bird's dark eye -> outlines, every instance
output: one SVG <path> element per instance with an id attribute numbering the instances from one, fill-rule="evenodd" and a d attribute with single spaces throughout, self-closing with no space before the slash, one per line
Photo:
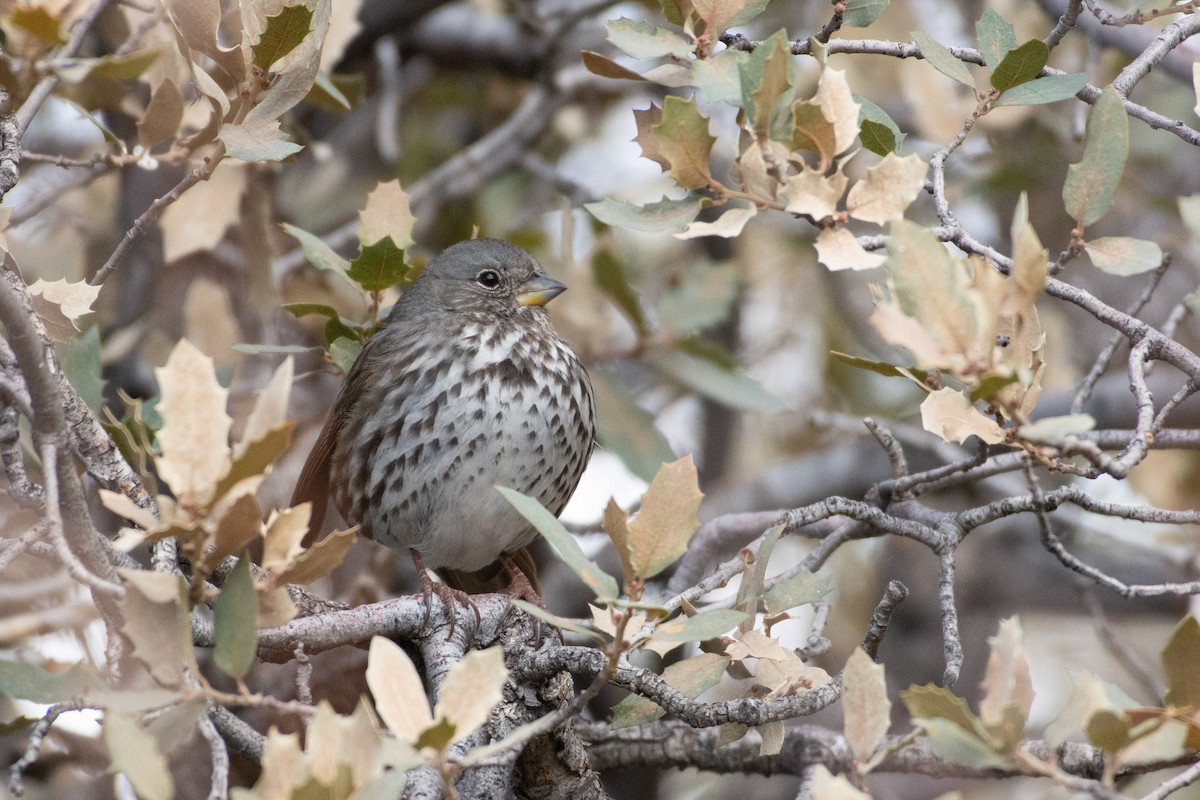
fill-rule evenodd
<path id="1" fill-rule="evenodd" d="M 500 278 L 497 272 L 493 270 L 484 270 L 477 275 L 476 279 L 479 284 L 487 288 L 495 288 L 500 282 Z"/>

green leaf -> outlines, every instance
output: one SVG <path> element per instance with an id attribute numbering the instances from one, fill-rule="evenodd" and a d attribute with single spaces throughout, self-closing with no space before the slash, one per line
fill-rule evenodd
<path id="1" fill-rule="evenodd" d="M 98 416 L 104 403 L 103 392 L 105 382 L 102 375 L 101 348 L 100 344 L 99 325 L 90 327 L 87 332 L 68 341 L 55 343 L 55 351 L 66 377 L 87 406 Z"/>
<path id="2" fill-rule="evenodd" d="M 1195 708 L 1200 707 L 1200 671 L 1197 667 L 1200 663 L 1200 623 L 1194 615 L 1189 614 L 1176 627 L 1162 653 L 1163 673 L 1167 684 L 1166 701 L 1174 706 Z"/>
<path id="3" fill-rule="evenodd" d="M 783 531 L 783 524 L 776 524 L 764 532 L 756 557 L 752 566 L 744 572 L 734 604 L 745 611 L 747 615 L 747 623 L 751 623 L 758 606 L 758 601 L 763 591 L 767 569 L 773 550 Z"/>
<path id="4" fill-rule="evenodd" d="M 836 154 L 836 135 L 834 126 L 826 116 L 819 103 L 811 100 L 794 103 L 792 111 L 793 127 L 790 145 L 791 150 L 804 150 L 816 152 L 825 163 Z"/>
<path id="5" fill-rule="evenodd" d="M 1128 237 L 1103 237 L 1087 241 L 1085 249 L 1094 266 L 1110 274 L 1125 276 L 1140 274 L 1158 268 L 1163 262 L 1163 253 L 1155 242 Z"/>
<path id="6" fill-rule="evenodd" d="M 672 200 L 665 197 L 660 201 L 641 206 L 628 202 L 606 198 L 602 201 L 584 204 L 584 208 L 602 223 L 612 226 L 653 233 L 682 231 L 697 217 L 702 208 L 710 204 L 708 198 L 688 197 L 678 200 Z"/>
<path id="7" fill-rule="evenodd" d="M 847 0 L 843 14 L 843 25 L 850 27 L 867 27 L 876 21 L 883 12 L 888 7 L 890 0 Z"/>
<path id="8" fill-rule="evenodd" d="M 647 330 L 646 321 L 640 305 L 640 299 L 629 283 L 620 262 L 610 249 L 602 247 L 597 250 L 592 261 L 592 273 L 597 286 L 606 293 L 630 320 L 639 334 L 644 335 Z"/>
<path id="9" fill-rule="evenodd" d="M 252 46 L 253 64 L 259 67 L 265 72 L 273 64 L 295 49 L 309 33 L 313 14 L 311 10 L 302 5 L 285 6 L 279 14 L 266 18 L 266 26 L 258 43 Z"/>
<path id="10" fill-rule="evenodd" d="M 338 254 L 321 239 L 317 236 L 296 226 L 283 222 L 281 226 L 285 232 L 297 239 L 300 244 L 305 257 L 311 264 L 319 269 L 332 271 L 345 278 L 350 265 L 349 261 Z"/>
<path id="11" fill-rule="evenodd" d="M 271 354 L 318 354 L 323 351 L 320 347 L 307 347 L 296 345 L 285 345 L 242 343 L 237 343 L 231 346 L 234 351 L 250 355 Z"/>
<path id="12" fill-rule="evenodd" d="M 756 411 L 773 412 L 785 409 L 783 403 L 754 380 L 740 371 L 727 370 L 708 361 L 679 351 L 656 350 L 647 355 L 646 360 L 663 374 L 700 394 L 730 407 Z"/>
<path id="13" fill-rule="evenodd" d="M 0 693 L 12 698 L 47 704 L 63 702 L 105 687 L 104 679 L 92 669 L 82 664 L 76 664 L 63 671 L 50 672 L 35 664 L 4 660 L 0 660 Z"/>
<path id="14" fill-rule="evenodd" d="M 989 399 L 1006 387 L 1019 381 L 1019 376 L 1015 374 L 1002 374 L 990 373 L 983 377 L 971 391 L 969 396 L 972 402 Z"/>
<path id="15" fill-rule="evenodd" d="M 770 0 L 739 0 L 738 4 L 740 8 L 732 13 L 724 23 L 725 30 L 744 25 L 762 13 L 767 6 Z"/>
<path id="16" fill-rule="evenodd" d="M 514 598 L 510 602 L 515 607 L 527 614 L 548 623 L 553 626 L 562 630 L 572 632 L 584 637 L 601 643 L 605 642 L 605 637 L 596 631 L 577 624 L 568 619 L 558 616 L 547 610 L 528 602 Z"/>
<path id="17" fill-rule="evenodd" d="M 391 236 L 386 236 L 373 244 L 361 246 L 359 255 L 349 265 L 348 276 L 366 291 L 381 291 L 397 284 L 405 278 L 409 270 L 409 265 L 405 262 L 404 251 L 397 247 Z"/>
<path id="18" fill-rule="evenodd" d="M 601 569 L 596 563 L 585 556 L 574 536 L 567 531 L 555 516 L 533 498 L 511 489 L 503 487 L 496 487 L 503 497 L 540 533 L 547 539 L 566 563 L 594 593 L 596 598 L 602 601 L 615 599 L 619 592 L 616 580 Z"/>
<path id="19" fill-rule="evenodd" d="M 702 612 L 690 617 L 682 616 L 660 624 L 654 630 L 654 638 L 665 641 L 682 642 L 695 642 L 715 638 L 741 624 L 746 615 L 743 611 L 727 609 L 718 609 Z"/>
<path id="20" fill-rule="evenodd" d="M 1179 197 L 1178 202 L 1181 218 L 1190 231 L 1193 238 L 1200 242 L 1200 194 L 1195 195 Z"/>
<path id="21" fill-rule="evenodd" d="M 741 69 L 750 57 L 749 52 L 730 48 L 721 51 L 708 59 L 696 59 L 691 62 L 692 79 L 695 86 L 713 103 L 721 102 L 740 107 L 742 100 Z"/>
<path id="22" fill-rule="evenodd" d="M 913 31 L 911 35 L 921 54 L 933 67 L 946 76 L 970 88 L 975 89 L 974 79 L 965 65 L 949 52 L 950 51 L 923 31 Z"/>
<path id="23" fill-rule="evenodd" d="M 779 582 L 764 595 L 764 603 L 768 612 L 774 614 L 782 613 L 798 606 L 815 602 L 829 592 L 832 587 L 830 577 L 827 573 L 815 573 L 803 570 Z"/>
<path id="24" fill-rule="evenodd" d="M 1038 77 L 1042 69 L 1046 66 L 1049 56 L 1049 47 L 1039 39 L 1033 39 L 1018 47 L 1007 54 L 993 72 L 990 78 L 991 85 L 1002 93 L 1018 85 L 1029 82 Z"/>
<path id="25" fill-rule="evenodd" d="M 213 607 L 215 643 L 213 655 L 214 661 L 223 672 L 237 679 L 243 678 L 253 664 L 257 648 L 257 634 L 256 622 L 258 603 L 248 557 L 244 552 L 237 565 L 228 576 Z"/>
<path id="26" fill-rule="evenodd" d="M 1041 77 L 1015 87 L 1003 93 L 994 105 L 1004 106 L 1035 105 L 1061 101 L 1073 97 L 1087 85 L 1087 76 L 1082 73 L 1065 74 Z"/>
<path id="27" fill-rule="evenodd" d="M 1126 747 L 1130 742 L 1130 725 L 1122 716 L 1109 709 L 1101 709 L 1093 713 L 1086 723 L 1085 732 L 1090 743 L 1109 753 L 1115 753 Z"/>
<path id="28" fill-rule="evenodd" d="M 990 69 L 995 70 L 1007 54 L 1018 47 L 1014 27 L 993 9 L 988 8 L 976 25 L 976 34 L 980 51 L 984 58 L 985 62 Z"/>
<path id="29" fill-rule="evenodd" d="M 730 262 L 715 264 L 704 261 L 698 261 L 688 268 L 679 285 L 665 292 L 659 304 L 661 326 L 678 338 L 683 338 L 727 319 L 738 291 L 738 276 L 736 266 Z"/>
<path id="30" fill-rule="evenodd" d="M 860 128 L 860 139 L 867 150 L 883 157 L 896 149 L 896 140 L 894 134 L 886 125 L 870 120 L 864 120 Z"/>
<path id="31" fill-rule="evenodd" d="M 981 721 L 970 710 L 965 700 L 955 695 L 947 689 L 930 684 L 920 686 L 912 686 L 901 692 L 900 697 L 914 718 L 932 719 L 937 718 L 944 719 L 979 738 L 985 737 L 986 733 Z"/>
<path id="32" fill-rule="evenodd" d="M 325 70 L 321 69 L 316 73 L 313 86 L 304 100 L 336 112 L 341 111 L 349 111 L 352 107 L 352 102 L 335 82 L 334 78 Z"/>
<path id="33" fill-rule="evenodd" d="M 132 716 L 110 712 L 105 717 L 103 726 L 105 746 L 110 756 L 112 770 L 126 775 L 137 797 L 143 800 L 171 800 L 174 792 L 173 780 L 165 758 L 158 748 L 156 739 Z"/>
<path id="34" fill-rule="evenodd" d="M 791 45 L 784 30 L 780 30 L 760 44 L 740 66 L 742 104 L 752 130 L 763 136 L 768 135 L 779 141 L 788 141 L 791 129 L 788 111 L 793 99 L 793 58 L 791 54 Z"/>
<path id="35" fill-rule="evenodd" d="M 914 718 L 913 722 L 926 730 L 930 751 L 943 760 L 976 769 L 1001 768 L 1009 765 L 1010 761 L 994 749 L 988 741 L 975 735 L 944 718 Z"/>
<path id="36" fill-rule="evenodd" d="M 587 71 L 602 77 L 626 80 L 644 81 L 648 80 L 638 73 L 616 62 L 604 55 L 584 48 L 581 52 L 581 59 Z"/>
<path id="37" fill-rule="evenodd" d="M 1070 165 L 1063 191 L 1063 198 L 1067 213 L 1081 225 L 1090 225 L 1100 219 L 1111 209 L 1129 151 L 1129 137 L 1128 120 L 1123 100 L 1111 85 L 1104 89 L 1089 114 L 1086 131 L 1083 157 L 1079 163 Z"/>
<path id="38" fill-rule="evenodd" d="M 340 315 L 338 311 L 329 305 L 317 303 L 285 303 L 281 307 L 298 319 L 306 316 L 313 315 L 323 316 L 332 319 L 339 319 Z"/>
<path id="39" fill-rule="evenodd" d="M 592 369 L 591 376 L 597 411 L 597 439 L 603 447 L 617 455 L 631 472 L 649 483 L 662 463 L 675 460 L 676 456 L 665 438 L 655 425 L 655 417 L 640 407 L 622 384 L 605 369 Z"/>
<path id="40" fill-rule="evenodd" d="M 709 134 L 709 120 L 701 115 L 693 98 L 685 99 L 675 96 L 666 96 L 663 103 L 661 121 L 651 127 L 652 133 L 657 137 L 658 151 L 670 165 L 669 174 L 684 189 L 706 188 L 712 181 L 710 167 L 710 152 L 716 138 Z"/>
<path id="41" fill-rule="evenodd" d="M 682 36 L 674 32 L 641 20 L 633 20 L 622 17 L 605 23 L 608 41 L 635 59 L 649 59 L 670 56 L 683 59 L 691 55 L 694 49 L 693 45 Z"/>
<path id="42" fill-rule="evenodd" d="M 662 679 L 670 685 L 690 698 L 694 698 L 718 683 L 724 674 L 730 660 L 724 656 L 712 653 L 702 653 L 669 666 L 662 673 Z M 611 728 L 615 730 L 652 721 L 664 715 L 665 711 L 652 701 L 638 695 L 629 695 L 614 707 Z"/>
<path id="43" fill-rule="evenodd" d="M 329 344 L 329 353 L 331 357 L 341 370 L 343 375 L 348 374 L 364 345 L 357 338 L 339 338 Z"/>
<path id="44" fill-rule="evenodd" d="M 928 373 L 924 370 L 914 367 L 907 367 L 901 368 L 888 362 L 865 359 L 836 351 L 830 351 L 830 355 L 836 360 L 853 367 L 870 371 L 888 377 L 897 377 L 908 378 L 907 373 L 924 383 L 928 378 Z"/>
<path id="45" fill-rule="evenodd" d="M 893 151 L 905 141 L 906 135 L 884 109 L 873 102 L 857 94 L 853 94 L 852 99 L 860 105 L 859 117 L 860 129 L 867 120 L 886 126 L 891 132 L 894 140 Z"/>

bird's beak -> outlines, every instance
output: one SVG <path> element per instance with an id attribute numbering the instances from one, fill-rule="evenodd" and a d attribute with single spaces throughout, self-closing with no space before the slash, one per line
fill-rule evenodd
<path id="1" fill-rule="evenodd" d="M 543 306 L 567 289 L 566 285 L 545 275 L 537 275 L 522 285 L 517 296 L 518 302 L 521 306 Z"/>

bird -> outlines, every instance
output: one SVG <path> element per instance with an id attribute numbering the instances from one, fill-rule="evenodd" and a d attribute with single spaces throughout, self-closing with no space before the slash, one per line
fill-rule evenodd
<path id="1" fill-rule="evenodd" d="M 467 593 L 495 587 L 496 562 L 508 573 L 510 594 L 541 604 L 532 560 L 526 548 L 538 534 L 494 487 L 504 486 L 534 497 L 557 517 L 578 485 L 595 445 L 595 412 L 591 383 L 581 360 L 553 328 L 544 306 L 567 288 L 548 276 L 531 253 L 502 239 L 478 238 L 454 244 L 433 259 L 403 293 L 352 365 L 298 478 L 291 506 L 311 502 L 310 540 L 321 527 L 330 498 L 344 519 L 369 539 L 411 555 L 429 611 L 431 594 L 473 606 Z M 426 569 L 435 569 L 445 582 L 434 584 Z"/>

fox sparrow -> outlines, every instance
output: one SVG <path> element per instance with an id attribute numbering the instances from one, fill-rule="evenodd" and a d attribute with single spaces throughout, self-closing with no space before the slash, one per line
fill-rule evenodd
<path id="1" fill-rule="evenodd" d="M 506 486 L 535 497 L 554 514 L 560 513 L 577 485 L 594 445 L 594 408 L 589 378 L 575 354 L 554 330 L 543 306 L 567 287 L 548 277 L 531 254 L 503 240 L 479 239 L 453 245 L 432 261 L 405 292 L 354 363 L 302 472 L 292 502 L 313 502 L 312 532 L 320 528 L 329 496 L 344 518 L 376 542 L 410 551 L 426 592 L 455 593 L 445 586 L 433 587 L 424 567 L 437 568 L 444 578 L 477 572 L 499 560 L 512 578 L 510 591 L 526 593 L 532 588 L 513 559 L 532 565 L 524 548 L 538 535 L 493 487 Z M 476 589 L 482 584 L 457 577 L 447 580 Z"/>

